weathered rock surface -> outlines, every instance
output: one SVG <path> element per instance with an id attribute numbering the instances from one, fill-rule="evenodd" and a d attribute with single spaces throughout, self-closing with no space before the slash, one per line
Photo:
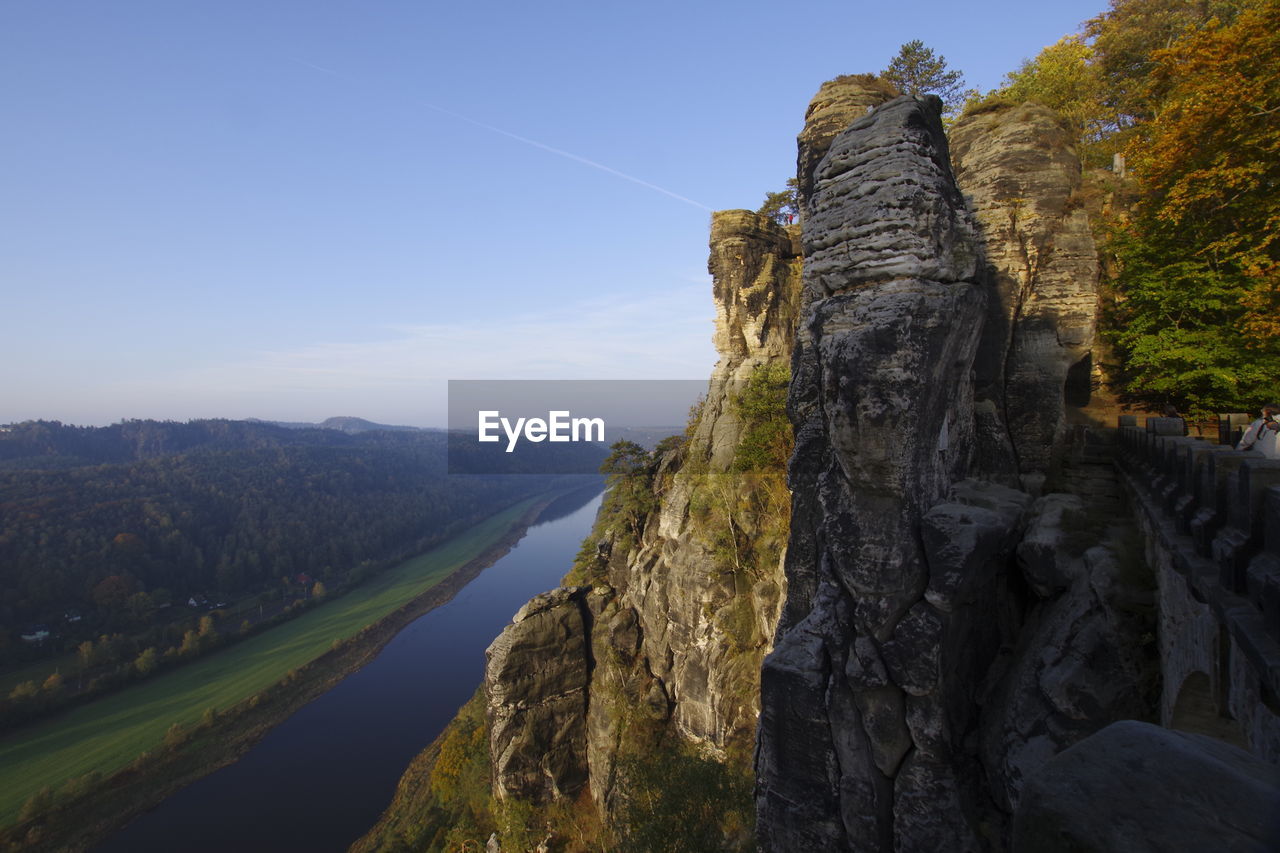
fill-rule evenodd
<path id="1" fill-rule="evenodd" d="M 773 361 L 789 361 L 799 306 L 800 252 L 798 228 L 782 228 L 766 217 L 742 209 L 713 213 L 708 268 L 712 276 L 716 314 L 713 341 L 720 358 L 712 374 L 708 394 L 690 452 L 708 459 L 715 470 L 727 470 L 741 437 L 741 427 L 730 403 L 730 396 L 760 366 Z M 665 516 L 669 519 L 683 517 L 685 508 L 676 500 Z"/>
<path id="2" fill-rule="evenodd" d="M 798 228 L 782 228 L 767 217 L 738 209 L 713 215 L 709 261 L 717 312 L 714 340 L 721 357 L 713 373 L 699 423 L 683 451 L 670 454 L 660 467 L 661 501 L 635 548 L 600 554 L 608 585 L 550 593 L 532 600 L 494 646 L 486 679 L 491 711 L 491 746 L 497 791 L 542 802 L 571 793 L 588 780 L 594 800 L 607 808 L 613 787 L 615 758 L 629 727 L 638 722 L 668 723 L 684 738 L 714 752 L 737 746 L 745 754 L 753 740 L 758 713 L 760 662 L 771 643 L 784 588 L 781 562 L 734 571 L 690 507 L 701 479 L 730 471 L 742 433 L 732 398 L 758 367 L 790 359 L 800 291 Z M 738 535 L 752 536 L 749 519 L 737 517 Z M 553 745 L 544 758 L 536 745 Z"/>
<path id="3" fill-rule="evenodd" d="M 981 752 L 993 798 L 1000 810 L 1010 812 L 1017 806 L 1025 780 L 1054 755 L 1114 721 L 1150 715 L 1149 674 L 1152 664 L 1144 655 L 1142 635 L 1153 628 L 1146 619 L 1130 615 L 1127 606 L 1137 591 L 1126 587 L 1112 548 L 1101 544 L 1073 557 L 1056 532 L 1053 498 L 1074 496 L 1050 495 L 1036 503 L 1037 514 L 1029 528 L 1039 549 L 1047 539 L 1056 543 L 1056 550 L 1047 555 L 1068 579 L 1051 600 L 1035 604 L 1030 611 L 1005 669 L 993 669 L 993 687 L 984 700 L 985 711 L 981 729 Z M 1023 546 L 1019 546 L 1019 562 L 1025 561 Z"/>
<path id="4" fill-rule="evenodd" d="M 937 98 L 903 97 L 858 118 L 833 142 L 813 173 L 812 194 L 804 200 L 804 287 L 789 408 L 798 433 L 790 474 L 793 496 L 792 536 L 787 556 L 788 596 L 774 651 L 765 659 L 757 768 L 759 832 L 764 849 L 980 849 L 971 803 L 978 762 L 962 748 L 974 728 L 976 688 L 1000 645 L 1000 623 L 989 616 L 1029 498 L 1013 489 L 963 480 L 970 470 L 975 433 L 971 373 L 985 312 L 986 289 L 974 226 L 953 181 Z"/>
<path id="5" fill-rule="evenodd" d="M 823 83 L 807 108 L 803 129 L 797 140 L 799 153 L 797 176 L 801 195 L 806 198 L 812 194 L 813 173 L 833 141 L 856 119 L 860 118 L 873 108 L 901 94 L 893 85 L 872 74 L 844 75 Z"/>
<path id="6" fill-rule="evenodd" d="M 740 209 L 715 213 L 712 222 L 709 265 L 717 311 L 714 341 L 720 356 L 711 378 L 699 422 L 685 450 L 685 469 L 675 473 L 642 544 L 610 578 L 619 593 L 619 605 L 635 610 L 641 638 L 640 654 L 670 699 L 673 724 L 688 739 L 714 749 L 751 743 L 758 713 L 760 660 L 771 642 L 783 587 L 781 565 L 761 567 L 759 572 L 727 571 L 707 531 L 701 529 L 689 503 L 701 478 L 729 471 L 742 433 L 731 399 L 758 367 L 790 359 L 799 302 L 800 260 L 797 228 L 782 228 L 766 217 Z"/>
<path id="7" fill-rule="evenodd" d="M 975 367 L 978 401 L 991 401 L 1007 425 L 1017 467 L 1026 485 L 1034 487 L 1050 466 L 1054 447 L 1061 442 L 1064 420 L 1064 382 L 1075 365 L 1081 394 L 1087 397 L 1098 304 L 1099 264 L 1086 211 L 1080 197 L 1081 170 L 1068 126 L 1055 112 L 1031 102 L 1018 107 L 986 112 L 959 120 L 951 132 L 951 150 L 957 182 L 969 201 L 980 230 L 996 291 L 988 304 L 983 344 Z M 979 448 L 981 457 L 994 467 L 1009 458 L 997 437 Z"/>
<path id="8" fill-rule="evenodd" d="M 1280 769 L 1236 747 L 1208 737 L 1179 732 L 1133 721 L 1117 722 L 1055 756 L 1029 778 L 1014 819 L 1013 853 L 1109 853 L 1121 850 L 1134 853 L 1162 853 L 1166 851 L 1273 851 L 1280 848 Z"/>
<path id="9" fill-rule="evenodd" d="M 544 801 L 576 794 L 587 781 L 586 714 L 591 664 L 587 642 L 589 624 L 585 606 L 586 588 L 563 588 L 539 595 L 521 608 L 514 620 L 486 650 L 485 686 L 490 727 L 490 755 L 496 796 Z"/>

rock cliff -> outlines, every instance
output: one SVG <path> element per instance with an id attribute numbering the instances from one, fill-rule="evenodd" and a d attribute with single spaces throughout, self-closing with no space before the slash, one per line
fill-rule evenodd
<path id="1" fill-rule="evenodd" d="M 785 537 L 785 497 L 772 518 L 729 476 L 745 428 L 736 399 L 762 368 L 789 361 L 799 298 L 798 228 L 782 228 L 766 217 L 740 210 L 716 213 L 712 222 L 709 263 L 716 307 L 715 343 L 720 355 L 697 420 L 685 445 L 660 456 L 653 478 L 654 508 L 644 520 L 638 540 L 603 532 L 596 555 L 580 578 L 590 586 L 561 590 L 533 601 L 489 648 L 486 681 L 495 794 L 543 802 L 572 795 L 587 782 L 596 803 L 607 810 L 612 795 L 618 755 L 644 748 L 643 738 L 663 729 L 718 756 L 749 753 L 758 714 L 760 662 L 771 641 L 782 595 L 780 553 Z"/>
<path id="2" fill-rule="evenodd" d="M 764 849 L 983 850 L 1001 846 L 1024 776 L 1057 752 L 1120 717 L 1145 713 L 1140 633 L 1149 624 L 1116 609 L 1143 597 L 1121 571 L 1114 546 L 1083 552 L 1071 530 L 1093 544 L 1106 539 L 1105 525 L 1080 520 L 1080 497 L 1054 494 L 1032 504 L 1063 455 L 1064 386 L 1072 367 L 1089 358 L 1095 328 L 1097 264 L 1087 224 L 1073 199 L 1080 172 L 1058 119 L 1034 105 L 957 126 L 953 152 L 942 129 L 937 98 L 899 97 L 856 118 L 831 142 L 826 127 L 800 134 L 804 275 L 789 407 L 797 438 L 788 478 L 794 497 L 786 570 L 788 591 L 773 651 L 764 662 L 757 767 L 758 834 Z"/>
<path id="3" fill-rule="evenodd" d="M 1011 445 L 981 430 L 987 445 L 980 450 L 985 468 L 1004 475 L 1011 466 L 1030 490 L 1038 490 L 1051 463 L 1052 449 L 1062 445 L 1066 399 L 1078 406 L 1088 403 L 1098 304 L 1098 262 L 1088 216 L 1081 198 L 1081 166 L 1072 149 L 1073 137 L 1066 123 L 1050 109 L 1032 103 L 986 112 L 959 120 L 950 135 L 956 180 L 965 195 L 978 227 L 992 282 L 981 349 L 974 365 L 978 411 L 996 412 L 1007 427 Z"/>
<path id="4" fill-rule="evenodd" d="M 673 740 L 729 764 L 742 763 L 755 737 L 757 843 L 764 850 L 962 851 L 1040 850 L 1047 820 L 1102 850 L 1110 841 L 1090 830 L 1091 803 L 1117 789 L 1111 778 L 1079 769 L 1114 747 L 1150 761 L 1169 745 L 1182 753 L 1157 766 L 1209 768 L 1252 798 L 1257 767 L 1209 743 L 1130 728 L 1116 720 L 1158 718 L 1157 593 L 1108 450 L 1067 427 L 1071 407 L 1085 404 L 1096 343 L 1098 268 L 1071 140 L 1055 114 L 1035 105 L 999 108 L 960 121 L 946 138 L 937 98 L 903 96 L 866 74 L 825 83 L 808 110 L 797 153 L 803 228 L 784 228 L 745 210 L 714 215 L 710 250 L 720 360 L 683 444 L 668 444 L 646 462 L 626 525 L 605 511 L 566 586 L 531 600 L 489 649 L 483 697 L 493 795 L 509 803 L 556 804 L 587 795 L 607 823 L 628 799 L 640 763 L 663 761 L 656 748 Z M 746 456 L 760 426 L 742 403 L 753 391 L 783 384 L 790 364 L 786 408 L 795 436 L 785 485 Z M 1241 838 L 1254 839 L 1261 799 L 1237 809 Z M 1093 786 L 1059 808 L 1054 803 L 1066 777 Z M 1203 813 L 1206 799 L 1185 785 L 1178 795 Z M 1159 807 L 1142 805 L 1144 820 L 1159 822 Z"/>

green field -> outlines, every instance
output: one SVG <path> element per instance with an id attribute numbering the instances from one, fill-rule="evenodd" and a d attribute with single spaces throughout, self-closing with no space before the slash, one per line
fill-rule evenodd
<path id="1" fill-rule="evenodd" d="M 537 498 L 520 503 L 488 519 L 429 552 L 402 563 L 344 595 L 279 626 L 186 665 L 110 695 L 44 723 L 25 728 L 0 741 L 0 826 L 13 822 L 24 800 L 46 785 L 56 790 L 67 780 L 95 771 L 108 775 L 130 763 L 136 756 L 159 746 L 172 723 L 194 724 L 208 707 L 226 708 L 278 682 L 289 672 L 329 650 L 333 642 L 357 634 L 448 576 L 508 532 Z"/>

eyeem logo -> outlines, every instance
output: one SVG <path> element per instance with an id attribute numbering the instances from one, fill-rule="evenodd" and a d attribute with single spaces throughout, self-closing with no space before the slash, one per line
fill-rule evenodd
<path id="1" fill-rule="evenodd" d="M 478 414 L 478 442 L 500 442 L 501 436 L 496 432 L 500 426 L 507 438 L 506 453 L 512 453 L 522 435 L 525 440 L 536 443 L 546 440 L 554 442 L 604 441 L 605 425 L 603 418 L 573 418 L 568 410 L 549 411 L 547 419 L 519 417 L 515 420 L 514 425 L 497 410 L 480 410 Z"/>
<path id="2" fill-rule="evenodd" d="M 667 437 L 684 433 L 691 406 L 708 390 L 704 380 L 448 380 L 448 468 L 449 474 L 506 475 L 586 475 L 598 479 L 600 466 L 609 456 L 611 444 L 623 440 L 650 447 Z"/>

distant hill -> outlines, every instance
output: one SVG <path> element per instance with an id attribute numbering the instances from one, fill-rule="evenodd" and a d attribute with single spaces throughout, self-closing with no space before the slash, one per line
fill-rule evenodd
<path id="1" fill-rule="evenodd" d="M 626 440 L 634 442 L 647 450 L 653 450 L 661 440 L 670 436 L 681 435 L 685 432 L 685 426 L 653 426 L 651 427 L 624 427 L 613 429 L 606 429 L 606 439 L 605 444 L 610 446 L 617 441 Z"/>
<path id="2" fill-rule="evenodd" d="M 323 424 L 284 424 L 254 419 L 244 420 L 203 419 L 184 422 L 144 420 L 128 420 L 105 427 L 81 427 L 54 421 L 31 421 L 0 426 L 0 469 L 51 469 L 132 462 L 196 450 L 238 450 L 306 446 L 348 447 L 359 438 L 361 446 L 372 442 L 409 440 L 415 436 L 439 435 L 441 431 L 423 430 L 414 427 L 386 426 L 351 416 L 327 419 Z"/>
<path id="3" fill-rule="evenodd" d="M 350 434 L 375 430 L 398 431 L 431 431 L 411 426 L 381 424 L 357 417 L 347 416 L 329 417 L 321 423 L 268 421 L 254 418 L 245 419 L 253 423 L 267 423 L 290 429 L 326 429 L 335 430 Z"/>
<path id="4" fill-rule="evenodd" d="M 439 430 L 290 428 L 264 422 L 208 420 L 187 422 L 129 421 L 105 427 L 75 427 L 48 420 L 0 426 L 0 667 L 74 648 L 82 640 L 115 633 L 147 635 L 133 651 L 175 644 L 154 616 L 163 607 L 202 598 L 232 602 L 263 594 L 278 604 L 286 593 L 305 594 L 315 579 L 334 592 L 431 545 L 516 501 L 560 485 L 600 484 L 596 471 L 608 452 L 597 444 L 555 445 L 514 471 L 530 476 L 448 476 L 447 434 Z M 26 625 L 56 625 L 55 637 L 39 648 L 20 641 L 17 632 Z M 575 470 L 593 474 L 586 478 L 557 476 Z M 73 624 L 63 618 L 72 609 L 83 617 Z"/>

